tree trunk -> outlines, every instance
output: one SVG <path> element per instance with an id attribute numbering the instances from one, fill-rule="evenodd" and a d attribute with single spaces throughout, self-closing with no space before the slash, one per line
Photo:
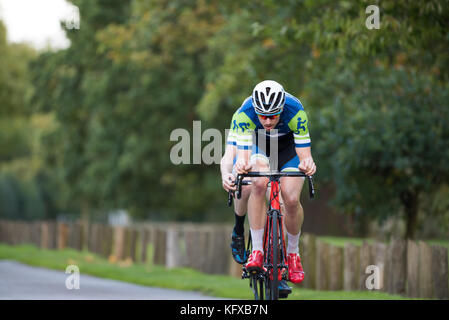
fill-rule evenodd
<path id="1" fill-rule="evenodd" d="M 405 210 L 406 218 L 406 230 L 405 239 L 415 239 L 415 233 L 417 224 L 418 212 L 418 192 L 404 191 L 401 195 L 401 200 L 403 204 Z"/>

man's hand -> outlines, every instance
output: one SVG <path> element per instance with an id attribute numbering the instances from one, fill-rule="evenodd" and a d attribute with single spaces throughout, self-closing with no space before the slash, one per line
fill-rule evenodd
<path id="1" fill-rule="evenodd" d="M 300 165 L 298 166 L 299 170 L 303 172 L 307 175 L 309 176 L 313 175 L 316 171 L 316 166 L 312 157 L 307 157 L 309 158 L 305 158 L 300 161 Z"/>
<path id="2" fill-rule="evenodd" d="M 232 190 L 233 191 L 237 190 L 236 189 L 236 187 L 234 183 L 235 178 L 233 174 L 231 173 L 224 173 L 226 174 L 222 175 L 222 185 L 225 191 L 226 190 L 228 192 Z"/>
<path id="3" fill-rule="evenodd" d="M 237 173 L 242 174 L 248 173 L 249 171 L 250 169 L 251 171 L 252 166 L 248 161 L 242 158 L 238 158 L 236 163 L 235 166 Z"/>

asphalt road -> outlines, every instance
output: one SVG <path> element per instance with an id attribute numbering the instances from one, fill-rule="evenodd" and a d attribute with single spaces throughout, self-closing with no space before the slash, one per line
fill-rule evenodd
<path id="1" fill-rule="evenodd" d="M 157 288 L 142 286 L 114 280 L 99 278 L 83 274 L 80 269 L 79 289 L 66 289 L 66 281 L 72 274 L 66 274 L 65 270 L 59 271 L 36 267 L 28 266 L 14 261 L 0 260 L 0 300 L 7 300 L 11 299 L 18 300 L 75 300 L 79 299 L 90 300 L 205 300 L 218 299 L 214 297 L 210 297 L 194 292 Z"/>

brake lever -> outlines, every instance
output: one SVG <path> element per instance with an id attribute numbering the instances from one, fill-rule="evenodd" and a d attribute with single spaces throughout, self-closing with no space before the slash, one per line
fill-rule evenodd
<path id="1" fill-rule="evenodd" d="M 241 199 L 242 183 L 243 177 L 239 174 L 237 177 L 237 184 L 236 182 L 237 190 L 235 192 L 236 199 Z"/>
<path id="2" fill-rule="evenodd" d="M 313 178 L 312 176 L 308 176 L 309 184 L 308 182 L 309 186 L 309 195 L 310 199 L 313 199 L 315 195 L 315 191 L 313 182 Z"/>
<path id="3" fill-rule="evenodd" d="M 227 203 L 228 207 L 231 207 L 233 202 L 233 191 L 229 191 L 228 194 L 228 201 Z"/>

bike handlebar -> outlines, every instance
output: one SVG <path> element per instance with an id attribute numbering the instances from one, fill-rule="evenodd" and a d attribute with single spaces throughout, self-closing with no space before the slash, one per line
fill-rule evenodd
<path id="1" fill-rule="evenodd" d="M 248 177 L 269 177 L 271 181 L 278 181 L 282 177 L 307 177 L 308 181 L 309 189 L 309 195 L 310 199 L 313 199 L 315 195 L 315 191 L 313 181 L 313 176 L 308 176 L 302 172 L 249 172 L 245 174 L 238 174 L 235 183 L 237 187 L 236 194 L 237 199 L 241 199 L 241 186 L 251 184 L 249 181 L 243 181 L 243 178 Z M 228 206 L 232 206 L 232 191 L 228 193 Z"/>

